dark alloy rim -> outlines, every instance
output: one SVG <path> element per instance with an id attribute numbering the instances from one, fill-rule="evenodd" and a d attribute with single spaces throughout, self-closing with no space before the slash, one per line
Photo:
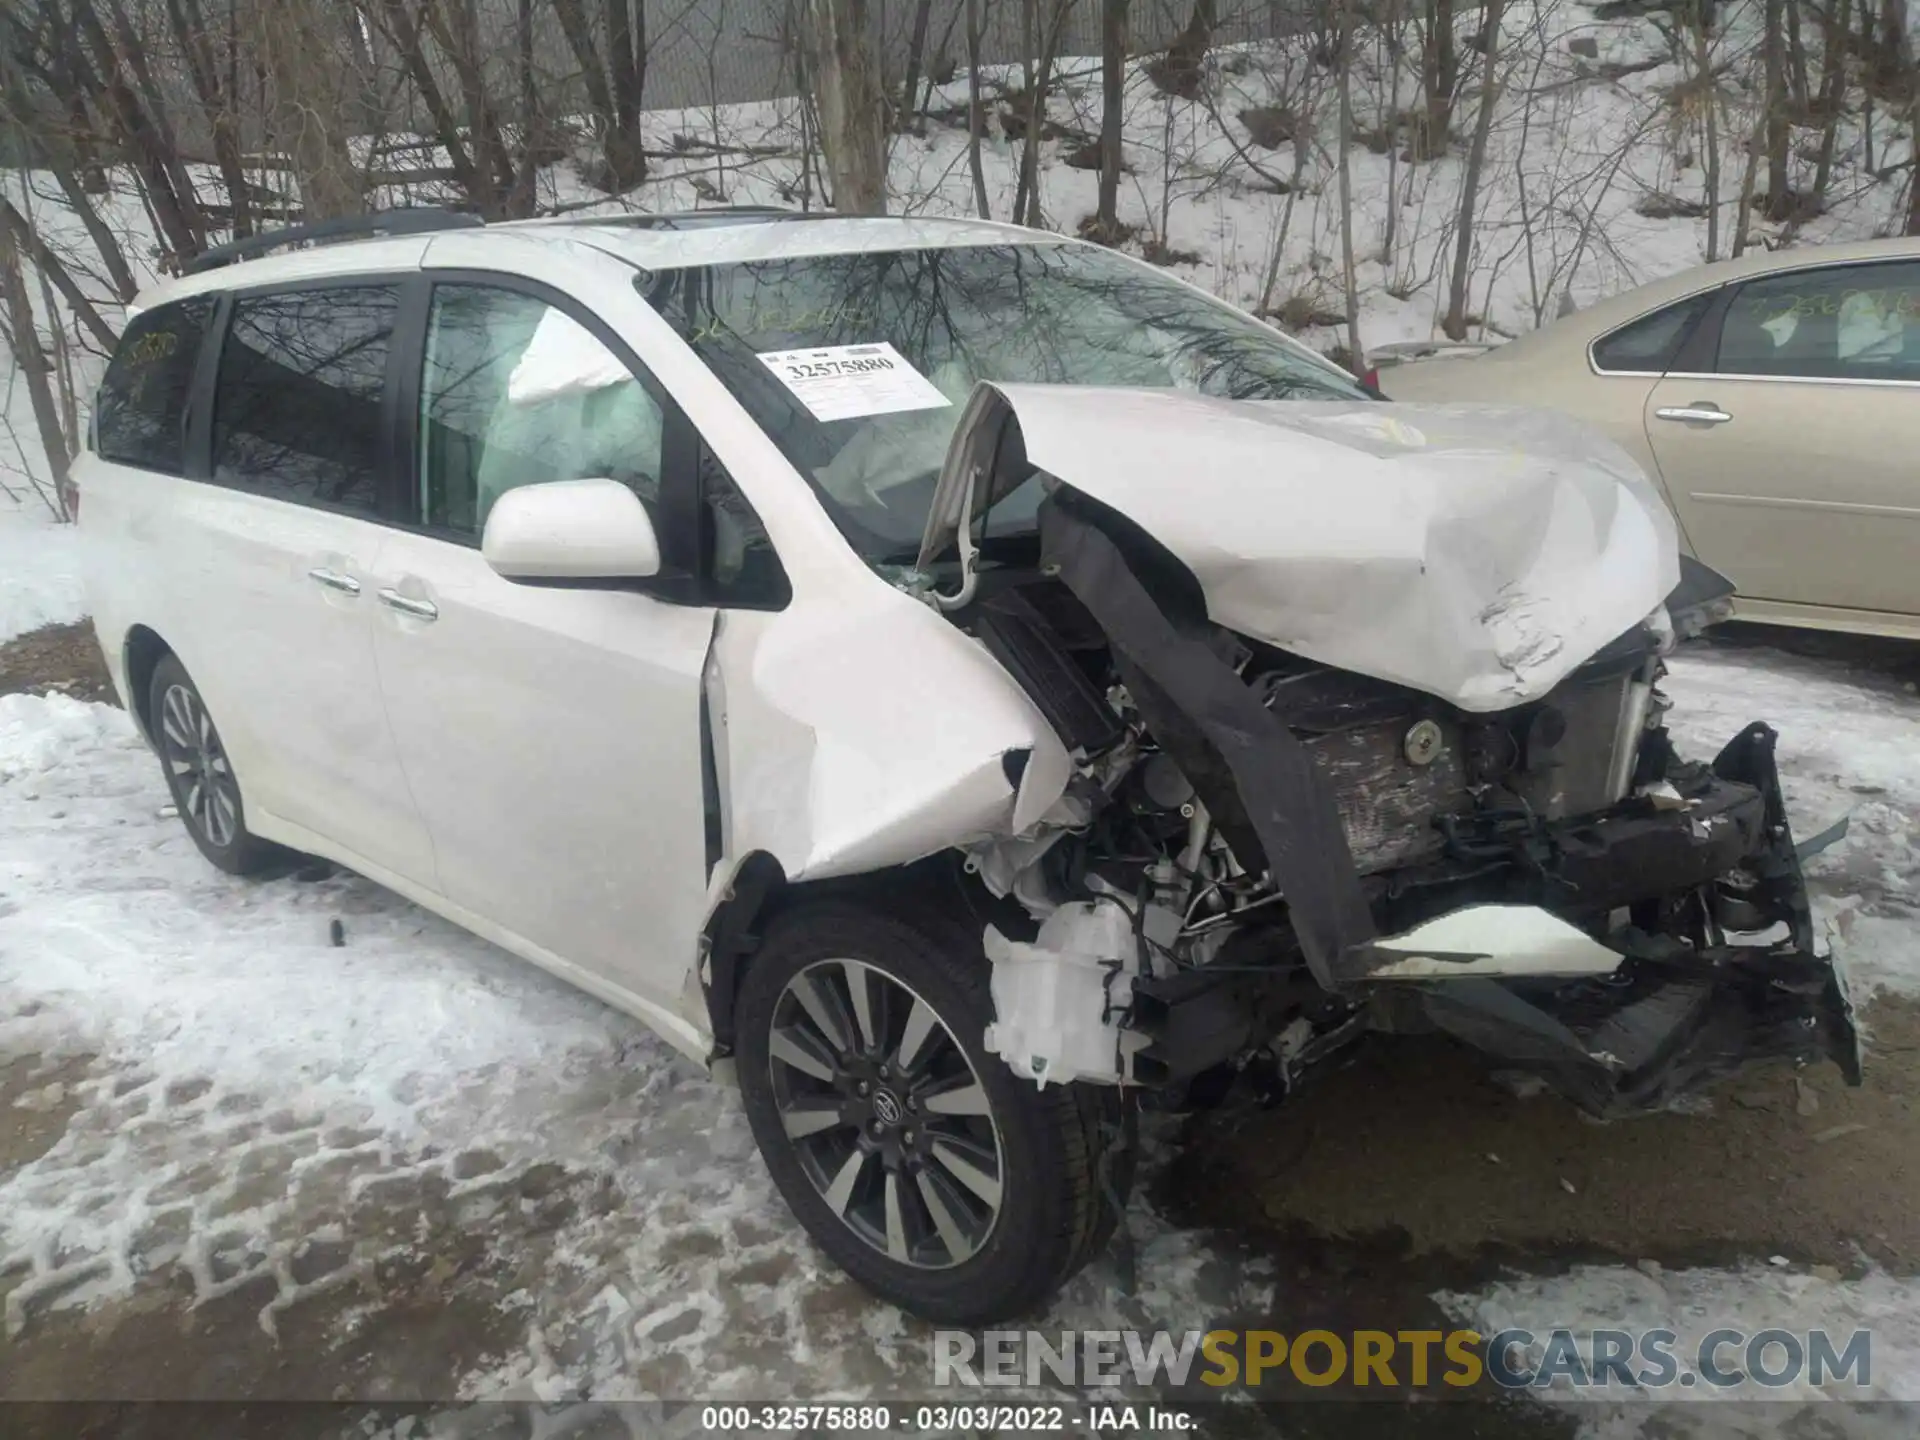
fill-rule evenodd
<path id="1" fill-rule="evenodd" d="M 195 692 L 182 684 L 169 685 L 162 697 L 160 735 L 163 757 L 184 819 L 213 846 L 224 849 L 232 843 L 239 829 L 239 793 L 217 732 Z"/>
<path id="2" fill-rule="evenodd" d="M 858 960 L 835 958 L 813 963 L 790 979 L 775 1004 L 769 1047 L 773 1097 L 787 1138 L 808 1178 L 835 1215 L 866 1244 L 896 1262 L 920 1269 L 943 1269 L 965 1262 L 985 1244 L 999 1218 L 1003 1202 L 1004 1151 L 989 1097 L 965 1052 L 930 1003 L 898 979 Z"/>

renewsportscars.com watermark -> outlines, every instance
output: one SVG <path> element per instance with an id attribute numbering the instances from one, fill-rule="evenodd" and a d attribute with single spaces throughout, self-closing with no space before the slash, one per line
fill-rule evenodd
<path id="1" fill-rule="evenodd" d="M 1038 1386 L 1049 1381 L 1073 1387 L 1102 1386 L 1255 1388 L 1278 1381 L 1318 1388 L 1391 1389 L 1402 1387 L 1600 1388 L 1731 1390 L 1745 1385 L 1760 1393 L 1795 1386 L 1868 1388 L 1872 1381 L 1871 1333 L 1722 1327 L 1687 1343 L 1672 1329 L 1555 1329 L 1543 1332 L 1514 1328 L 1487 1335 L 1471 1330 L 1140 1331 L 1136 1330 L 935 1332 L 931 1364 L 935 1387 Z"/>

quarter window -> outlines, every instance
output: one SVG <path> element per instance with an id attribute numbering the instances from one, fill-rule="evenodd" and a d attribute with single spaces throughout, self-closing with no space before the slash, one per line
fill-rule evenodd
<path id="1" fill-rule="evenodd" d="M 383 390 L 398 306 L 398 291 L 392 286 L 356 286 L 239 297 L 221 353 L 213 420 L 213 467 L 216 481 L 298 502 L 372 515 L 379 512 L 379 448 Z"/>
<path id="2" fill-rule="evenodd" d="M 1592 351 L 1595 367 L 1602 372 L 1622 373 L 1643 372 L 1663 373 L 1670 367 L 1694 325 L 1710 303 L 1713 292 L 1709 291 L 1635 320 L 1596 341 Z"/>
<path id="3" fill-rule="evenodd" d="M 658 509 L 664 430 L 664 408 L 624 361 L 569 314 L 529 294 L 487 286 L 439 285 L 434 291 L 427 338 L 420 413 L 420 508 L 427 526 L 477 541 L 493 503 L 508 490 L 525 485 L 569 479 L 614 478 L 634 489 L 660 524 Z"/>
<path id="4" fill-rule="evenodd" d="M 1752 281 L 1737 292 L 1722 324 L 1716 368 L 1722 374 L 1920 381 L 1920 262 L 1898 262 L 1793 272 Z"/>
<path id="5" fill-rule="evenodd" d="M 122 337 L 102 384 L 96 408 L 96 449 L 103 459 L 174 475 L 184 474 L 184 418 L 200 345 L 213 308 L 212 298 L 203 296 L 157 307 L 133 320 Z"/>

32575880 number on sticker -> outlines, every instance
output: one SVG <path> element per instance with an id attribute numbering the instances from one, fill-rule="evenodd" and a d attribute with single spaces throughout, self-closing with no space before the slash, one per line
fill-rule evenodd
<path id="1" fill-rule="evenodd" d="M 758 353 L 758 357 L 815 419 L 826 422 L 945 407 L 953 402 L 886 341 L 862 344 Z"/>

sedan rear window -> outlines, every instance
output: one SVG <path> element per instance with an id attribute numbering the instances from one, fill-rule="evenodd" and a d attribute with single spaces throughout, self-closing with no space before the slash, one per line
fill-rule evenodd
<path id="1" fill-rule="evenodd" d="M 1366 393 L 1326 362 L 1247 316 L 1172 279 L 1092 246 L 1004 245 L 786 257 L 666 272 L 645 280 L 649 300 L 674 322 L 699 355 L 815 488 L 849 542 L 871 561 L 910 559 L 924 528 L 938 471 L 965 401 L 977 380 L 1170 388 L 1229 398 L 1365 401 Z M 1032 496 L 996 507 L 985 528 L 988 536 L 1032 532 Z"/>

